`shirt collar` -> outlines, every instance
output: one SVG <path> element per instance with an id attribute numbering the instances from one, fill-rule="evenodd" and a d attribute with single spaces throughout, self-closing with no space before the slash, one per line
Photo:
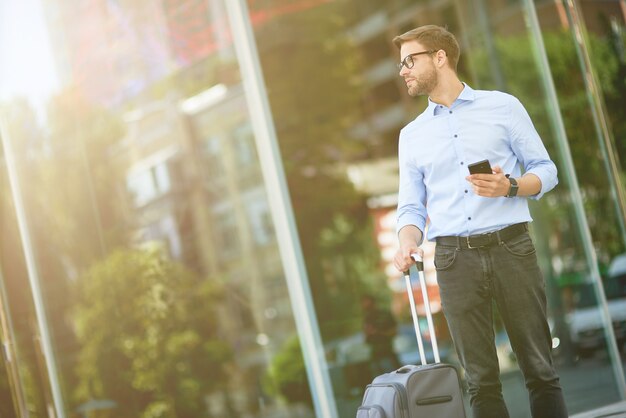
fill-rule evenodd
<path id="1" fill-rule="evenodd" d="M 463 89 L 457 98 L 454 103 L 458 101 L 471 101 L 475 100 L 475 92 L 470 86 L 463 82 L 464 87 Z M 432 101 L 429 96 L 428 101 L 428 105 L 427 109 L 429 114 L 436 115 L 437 106 L 441 106 L 440 105 Z"/>

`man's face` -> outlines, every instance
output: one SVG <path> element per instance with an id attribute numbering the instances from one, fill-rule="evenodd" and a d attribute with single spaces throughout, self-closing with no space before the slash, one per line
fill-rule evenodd
<path id="1" fill-rule="evenodd" d="M 438 82 L 438 74 L 432 59 L 433 54 L 412 55 L 413 65 L 410 69 L 407 65 L 403 65 L 399 75 L 403 77 L 406 83 L 409 95 L 414 97 L 420 95 L 429 95 L 436 86 Z M 428 49 L 416 41 L 409 41 L 402 44 L 400 50 L 400 59 L 404 60 L 408 55 L 428 51 Z"/>

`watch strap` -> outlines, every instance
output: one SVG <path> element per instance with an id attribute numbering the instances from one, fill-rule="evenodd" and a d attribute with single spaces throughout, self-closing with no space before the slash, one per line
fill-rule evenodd
<path id="1" fill-rule="evenodd" d="M 517 196 L 518 189 L 519 187 L 518 183 L 515 178 L 511 177 L 508 173 L 506 176 L 511 184 L 508 192 L 506 197 L 513 197 Z"/>

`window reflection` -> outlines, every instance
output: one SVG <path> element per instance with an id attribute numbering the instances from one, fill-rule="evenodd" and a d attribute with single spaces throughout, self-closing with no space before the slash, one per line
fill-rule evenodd
<path id="1" fill-rule="evenodd" d="M 167 162 L 163 162 L 154 166 L 141 169 L 131 173 L 127 177 L 127 186 L 129 190 L 134 196 L 134 202 L 137 207 L 140 207 L 156 198 L 169 192 L 171 187 L 168 169 Z"/>
<path id="2" fill-rule="evenodd" d="M 121 416 L 312 417 L 311 398 L 269 207 L 250 123 L 222 0 L 169 0 L 161 3 L 108 0 L 74 3 L 55 0 L 43 0 L 55 55 L 65 86 L 50 102 L 46 119 L 39 123 L 26 101 L 11 102 L 8 123 L 33 231 L 32 243 L 40 270 L 68 416 Z M 518 0 L 417 2 L 411 1 L 249 1 L 249 5 L 324 346 L 340 416 L 352 416 L 370 376 L 364 372 L 371 359 L 364 340 L 360 296 L 372 293 L 399 324 L 394 349 L 403 362 L 417 362 L 404 289 L 389 262 L 394 249 L 393 216 L 397 186 L 397 132 L 423 109 L 425 100 L 410 100 L 393 64 L 399 60 L 390 38 L 424 23 L 444 24 L 459 35 L 464 50 L 460 75 L 478 89 L 500 88 L 521 98 L 553 157 L 557 146 L 550 122 L 550 112 L 561 112 L 578 176 L 618 346 L 624 348 L 624 276 L 620 269 L 625 248 L 606 170 L 599 156 L 594 123 L 567 16 L 561 2 L 536 4 L 561 109 L 550 106 L 540 85 L 540 72 L 526 25 L 524 3 Z M 557 190 L 533 206 L 533 231 L 548 289 L 553 337 L 560 339 L 555 351 L 571 411 L 581 411 L 619 399 L 606 356 L 608 345 L 600 317 L 599 297 L 589 284 L 589 269 L 572 209 L 569 179 L 563 178 Z M 0 260 L 22 358 L 23 383 L 32 417 L 44 417 L 51 400 L 35 322 L 4 165 L 0 165 L 3 242 Z M 617 2 L 578 2 L 583 9 L 592 66 L 597 75 L 618 161 L 626 155 L 624 100 L 624 15 Z M 497 328 L 506 395 L 514 402 L 522 382 L 501 327 Z M 442 315 L 437 318 L 446 359 L 455 361 Z M 7 382 L 0 366 L 0 415 L 5 416 Z M 432 267 L 427 280 L 437 304 L 436 275 Z M 594 393 L 590 376 L 599 379 L 604 394 Z"/>

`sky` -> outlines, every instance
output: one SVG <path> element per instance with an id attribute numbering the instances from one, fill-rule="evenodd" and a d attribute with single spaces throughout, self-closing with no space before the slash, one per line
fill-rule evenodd
<path id="1" fill-rule="evenodd" d="M 58 87 L 58 81 L 54 66 L 53 59 L 40 0 L 0 0 L 0 101 L 5 101 L 17 96 L 26 96 L 39 113 L 45 108 L 45 103 L 50 96 Z"/>

